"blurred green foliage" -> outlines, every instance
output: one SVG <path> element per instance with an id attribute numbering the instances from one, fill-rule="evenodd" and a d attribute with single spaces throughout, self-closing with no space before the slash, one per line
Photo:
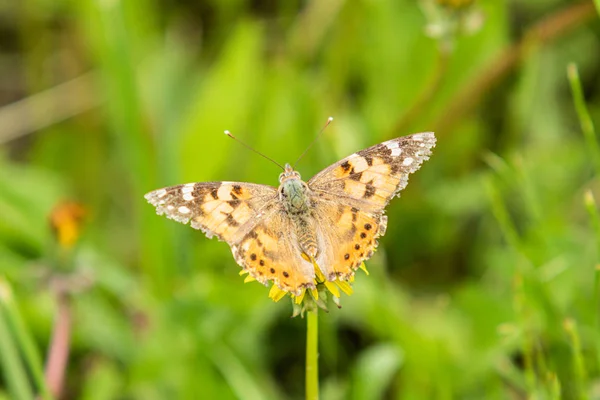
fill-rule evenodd
<path id="1" fill-rule="evenodd" d="M 157 216 L 142 195 L 159 187 L 192 181 L 231 180 L 276 184 L 279 170 L 222 135 L 224 128 L 281 162 L 295 160 L 330 114 L 335 121 L 298 168 L 305 178 L 346 155 L 389 138 L 434 129 L 439 139 L 434 155 L 413 178 L 401 198 L 390 203 L 388 233 L 369 265 L 370 277 L 358 272 L 354 296 L 342 298 L 343 309 L 320 315 L 320 362 L 323 399 L 526 398 L 600 398 L 600 225 L 596 200 L 600 195 L 597 141 L 591 122 L 600 123 L 600 24 L 592 1 L 397 1 L 272 1 L 28 0 L 0 4 L 0 357 L 0 398 L 27 398 L 45 388 L 40 376 L 58 310 L 56 281 L 69 284 L 73 327 L 63 398 L 92 399 L 236 398 L 253 400 L 303 397 L 305 320 L 288 318 L 292 309 L 287 300 L 274 304 L 267 297 L 268 290 L 257 283 L 243 284 L 227 245 L 205 239 L 200 232 Z M 70 249 L 60 247 L 48 222 L 53 208 L 63 200 L 79 201 L 87 211 L 79 241 Z M 566 68 L 571 61 L 578 67 L 580 80 L 570 73 L 577 101 L 573 101 Z"/>

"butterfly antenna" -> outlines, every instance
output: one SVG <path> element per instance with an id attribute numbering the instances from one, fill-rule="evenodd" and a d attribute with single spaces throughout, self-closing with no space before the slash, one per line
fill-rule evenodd
<path id="1" fill-rule="evenodd" d="M 235 137 L 227 130 L 224 131 L 225 134 L 239 143 L 250 150 L 259 155 L 275 164 L 283 170 L 285 171 L 285 168 L 280 164 L 274 160 L 253 148 Z"/>
<path id="2" fill-rule="evenodd" d="M 312 147 L 317 140 L 333 120 L 333 117 L 329 117 L 326 123 L 321 129 L 306 149 L 295 162 L 293 165 L 294 170 L 296 168 L 295 167 L 298 163 L 307 153 Z"/>

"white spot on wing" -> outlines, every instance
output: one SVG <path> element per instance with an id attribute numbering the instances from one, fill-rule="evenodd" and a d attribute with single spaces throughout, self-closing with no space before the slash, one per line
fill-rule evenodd
<path id="1" fill-rule="evenodd" d="M 408 156 L 405 160 L 404 158 L 403 165 L 406 166 L 411 165 L 413 162 L 413 158 L 409 157 Z"/>
<path id="2" fill-rule="evenodd" d="M 388 149 L 392 150 L 398 148 L 399 148 L 399 143 L 396 141 L 391 141 L 393 142 L 389 142 L 385 143 L 385 145 Z"/>
<path id="3" fill-rule="evenodd" d="M 187 185 L 183 186 L 181 190 L 183 194 L 190 193 L 192 193 L 194 189 L 194 184 L 185 184 Z"/>
<path id="4" fill-rule="evenodd" d="M 410 138 L 414 141 L 424 141 L 431 142 L 435 143 L 435 136 L 433 132 L 422 132 L 424 133 L 419 133 L 411 135 Z"/>
<path id="5" fill-rule="evenodd" d="M 391 156 L 399 156 L 402 152 L 403 151 L 399 148 L 393 148 L 391 154 Z"/>
<path id="6" fill-rule="evenodd" d="M 365 158 L 361 156 L 356 157 L 358 158 L 352 159 L 351 164 L 354 170 L 354 173 L 358 173 L 363 171 L 367 169 L 369 167 L 367 162 Z"/>
<path id="7" fill-rule="evenodd" d="M 218 199 L 225 201 L 232 200 L 231 193 L 232 188 L 229 183 L 227 183 L 223 182 L 223 183 L 219 188 L 217 192 Z"/>
<path id="8" fill-rule="evenodd" d="M 167 193 L 166 189 L 162 188 L 164 189 L 160 189 L 154 192 L 157 197 L 159 198 L 164 197 Z"/>
<path id="9" fill-rule="evenodd" d="M 179 212 L 183 214 L 186 214 L 190 212 L 190 209 L 188 207 L 184 206 L 180 206 L 178 209 Z"/>
<path id="10" fill-rule="evenodd" d="M 194 196 L 190 193 L 184 193 L 183 198 L 186 201 L 190 201 L 194 199 Z"/>

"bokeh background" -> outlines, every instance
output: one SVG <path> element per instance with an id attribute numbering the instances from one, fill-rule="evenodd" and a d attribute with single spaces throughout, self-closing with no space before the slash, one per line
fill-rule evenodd
<path id="1" fill-rule="evenodd" d="M 292 318 L 289 298 L 273 304 L 262 284 L 244 282 L 226 244 L 205 239 L 201 233 L 157 215 L 142 195 L 159 187 L 194 181 L 237 180 L 276 185 L 279 169 L 223 135 L 225 129 L 282 163 L 295 160 L 331 114 L 336 119 L 298 167 L 305 178 L 352 152 L 391 138 L 421 131 L 435 131 L 439 140 L 433 156 L 411 179 L 401 198 L 390 203 L 388 232 L 368 266 L 371 274 L 358 273 L 352 297 L 342 296 L 343 308 L 320 314 L 321 395 L 326 399 L 493 399 L 600 398 L 600 340 L 599 291 L 600 221 L 595 200 L 600 194 L 600 156 L 592 122 L 600 126 L 600 22 L 593 1 L 539 0 L 436 0 L 276 1 L 29 0 L 0 2 L 0 393 L 1 399 L 24 399 L 58 390 L 63 399 L 300 399 L 304 394 L 305 319 Z M 44 364 L 53 375 L 43 384 Z M 65 369 L 60 364 L 66 349 L 70 351 Z"/>

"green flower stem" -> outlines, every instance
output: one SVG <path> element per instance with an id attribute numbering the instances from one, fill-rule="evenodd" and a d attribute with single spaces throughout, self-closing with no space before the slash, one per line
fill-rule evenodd
<path id="1" fill-rule="evenodd" d="M 307 311 L 307 334 L 306 357 L 306 400 L 318 400 L 319 396 L 318 365 L 318 312 L 316 308 L 312 311 Z"/>

